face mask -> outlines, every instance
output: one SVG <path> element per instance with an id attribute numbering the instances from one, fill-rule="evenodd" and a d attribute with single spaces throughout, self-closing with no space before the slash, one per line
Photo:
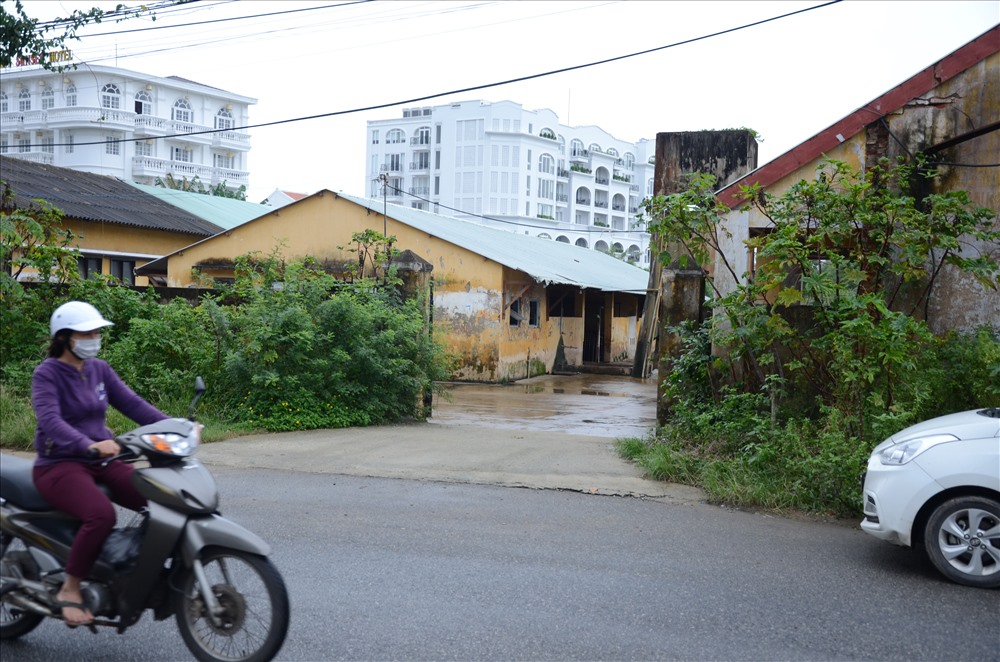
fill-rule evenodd
<path id="1" fill-rule="evenodd" d="M 95 338 L 93 339 L 77 339 L 73 341 L 71 348 L 71 352 L 78 358 L 82 360 L 91 359 L 96 357 L 101 347 L 101 338 Z"/>

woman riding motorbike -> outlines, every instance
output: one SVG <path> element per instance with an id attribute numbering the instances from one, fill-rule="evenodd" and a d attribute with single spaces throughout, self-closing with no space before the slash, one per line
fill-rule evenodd
<path id="1" fill-rule="evenodd" d="M 132 466 L 117 460 L 103 465 L 103 459 L 117 456 L 121 450 L 106 422 L 106 411 L 109 404 L 141 425 L 167 419 L 165 415 L 131 390 L 105 361 L 95 358 L 101 346 L 100 329 L 113 325 L 92 305 L 79 301 L 71 301 L 57 308 L 51 316 L 50 327 L 51 342 L 48 357 L 34 370 L 32 384 L 32 403 L 37 419 L 35 446 L 37 455 L 33 468 L 33 479 L 38 490 L 53 507 L 79 518 L 83 522 L 74 540 L 66 567 L 65 580 L 57 596 L 65 622 L 70 626 L 85 625 L 95 618 L 83 602 L 80 580 L 87 577 L 117 520 L 113 504 L 97 485 L 101 482 L 108 487 L 115 503 L 135 511 L 146 508 L 146 501 L 131 484 Z"/>

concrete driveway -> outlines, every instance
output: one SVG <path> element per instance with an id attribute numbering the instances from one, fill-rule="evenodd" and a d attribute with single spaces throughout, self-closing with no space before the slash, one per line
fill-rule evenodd
<path id="1" fill-rule="evenodd" d="M 639 469 L 618 457 L 613 444 L 618 437 L 645 437 L 655 420 L 655 382 L 624 377 L 577 375 L 537 377 L 507 385 L 449 384 L 443 397 L 435 396 L 432 419 L 425 423 L 256 435 L 208 444 L 198 454 L 206 465 L 267 468 L 308 472 L 509 486 L 698 502 L 704 498 L 699 489 L 645 479 Z"/>

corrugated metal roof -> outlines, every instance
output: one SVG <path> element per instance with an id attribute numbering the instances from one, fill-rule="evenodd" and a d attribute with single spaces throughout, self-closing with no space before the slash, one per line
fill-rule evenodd
<path id="1" fill-rule="evenodd" d="M 273 207 L 240 200 L 128 182 L 132 186 L 147 194 L 186 211 L 227 230 L 272 211 Z"/>
<path id="2" fill-rule="evenodd" d="M 645 294 L 648 284 L 648 272 L 640 268 L 601 252 L 561 242 L 504 231 L 463 220 L 383 202 L 378 200 L 337 193 L 339 197 L 352 201 L 381 215 L 384 206 L 388 217 L 483 256 L 507 267 L 525 272 L 537 281 L 546 284 L 564 284 L 607 291 L 623 291 Z"/>
<path id="3" fill-rule="evenodd" d="M 221 232 L 223 228 L 191 213 L 145 193 L 114 177 L 78 171 L 10 157 L 0 157 L 0 180 L 7 182 L 13 192 L 18 207 L 27 208 L 35 198 L 45 200 L 63 212 L 66 217 L 87 221 L 105 222 L 135 227 L 210 236 Z"/>

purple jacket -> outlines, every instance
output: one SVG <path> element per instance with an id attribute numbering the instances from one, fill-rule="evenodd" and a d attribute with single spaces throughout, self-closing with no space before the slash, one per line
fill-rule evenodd
<path id="1" fill-rule="evenodd" d="M 95 442 L 115 438 L 106 424 L 106 412 L 108 403 L 142 426 L 168 417 L 144 400 L 128 387 L 105 361 L 98 359 L 85 360 L 82 374 L 73 366 L 54 358 L 48 358 L 34 370 L 32 385 L 32 403 L 38 422 L 34 444 L 37 452 L 35 466 L 45 466 L 64 461 L 88 462 L 85 456 L 88 446 Z"/>

